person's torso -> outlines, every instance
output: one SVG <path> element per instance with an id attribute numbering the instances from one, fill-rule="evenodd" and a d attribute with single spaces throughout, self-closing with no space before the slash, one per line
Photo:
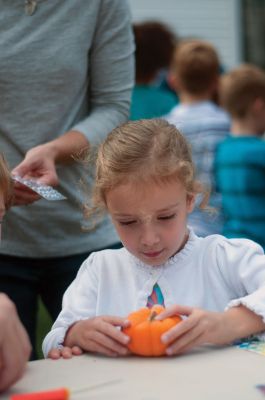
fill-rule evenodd
<path id="1" fill-rule="evenodd" d="M 175 106 L 176 102 L 174 96 L 170 93 L 164 90 L 154 86 L 148 85 L 135 85 L 132 95 L 132 99 L 130 117 L 131 120 L 145 119 L 161 117 L 167 113 Z"/>
<path id="2" fill-rule="evenodd" d="M 190 105 L 184 104 L 178 104 L 166 118 L 169 122 L 174 124 L 185 136 L 191 146 L 193 159 L 196 169 L 196 177 L 204 186 L 206 190 L 210 190 L 209 206 L 214 210 L 209 213 L 199 209 L 200 200 L 196 201 L 196 206 L 189 218 L 189 224 L 199 236 L 205 236 L 222 232 L 223 223 L 223 219 L 221 207 L 221 199 L 220 194 L 216 192 L 215 187 L 214 164 L 215 154 L 217 145 L 227 137 L 230 126 L 230 121 L 228 116 L 222 109 L 211 102 L 207 101 Z"/>
<path id="3" fill-rule="evenodd" d="M 265 225 L 265 144 L 264 140 L 253 137 L 230 137 L 218 147 L 216 163 L 216 168 L 217 184 L 222 196 L 223 207 L 226 218 L 224 228 L 224 234 L 229 237 L 246 237 L 256 241 L 265 248 L 265 241 L 264 237 Z"/>
<path id="4" fill-rule="evenodd" d="M 0 142 L 1 148 L 11 168 L 21 162 L 27 150 L 37 145 L 59 137 L 87 115 L 90 109 L 88 92 L 90 87 L 89 75 L 90 69 L 89 58 L 91 46 L 98 22 L 97 18 L 102 1 L 94 0 L 87 2 L 80 0 L 72 1 L 47 0 L 37 1 L 37 8 L 32 16 L 26 14 L 24 1 L 16 0 L 9 2 L 0 0 Z M 0 251 L 5 254 L 34 257 L 57 256 L 81 253 L 116 242 L 117 238 L 111 225 L 105 222 L 98 230 L 87 233 L 82 232 L 83 213 L 81 204 L 84 199 L 79 182 L 82 174 L 88 179 L 82 169 L 81 164 L 77 162 L 70 165 L 58 166 L 60 184 L 58 188 L 68 198 L 64 202 L 55 202 L 39 201 L 27 207 L 14 207 L 7 213 L 3 229 L 3 237 Z"/>
<path id="5" fill-rule="evenodd" d="M 219 259 L 217 264 L 214 254 L 216 244 L 223 241 L 222 237 L 217 235 L 204 239 L 193 236 L 182 250 L 161 266 L 153 267 L 143 263 L 128 253 L 126 249 L 115 251 L 107 251 L 96 253 L 93 269 L 93 276 L 96 275 L 97 287 L 94 288 L 96 293 L 96 303 L 93 308 L 96 315 L 114 315 L 125 316 L 132 311 L 147 305 L 148 298 L 152 292 L 154 285 L 159 284 L 164 300 L 166 308 L 176 303 L 193 307 L 201 307 L 213 311 L 222 311 L 233 298 L 247 295 L 243 289 L 236 289 L 225 274 L 220 267 L 223 261 Z M 83 275 L 82 280 L 89 278 Z M 218 296 L 215 294 L 218 286 Z M 213 250 L 213 256 L 210 255 Z"/>

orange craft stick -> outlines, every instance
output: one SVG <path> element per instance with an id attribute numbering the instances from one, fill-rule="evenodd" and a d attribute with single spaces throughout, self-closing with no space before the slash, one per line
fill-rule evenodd
<path id="1" fill-rule="evenodd" d="M 20 394 L 12 395 L 9 400 L 65 400 L 69 399 L 70 395 L 70 391 L 68 389 L 64 388 L 61 388 L 57 389 L 48 391 L 36 392 Z"/>
<path id="2" fill-rule="evenodd" d="M 42 391 L 20 394 L 11 395 L 9 400 L 66 400 L 70 399 L 70 393 L 79 393 L 88 391 L 103 387 L 109 385 L 119 383 L 122 379 L 114 379 L 108 381 L 97 383 L 86 387 L 68 390 L 70 389 L 65 388 L 65 387 L 46 391 Z"/>

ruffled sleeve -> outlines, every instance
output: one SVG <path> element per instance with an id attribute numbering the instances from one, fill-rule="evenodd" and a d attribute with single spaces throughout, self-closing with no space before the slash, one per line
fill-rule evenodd
<path id="1" fill-rule="evenodd" d="M 225 239 L 218 242 L 216 250 L 216 261 L 222 275 L 227 284 L 235 295 L 235 298 L 230 301 L 225 309 L 241 305 L 246 307 L 261 317 L 265 324 L 265 256 L 262 247 L 252 241 L 245 239 Z"/>
<path id="2" fill-rule="evenodd" d="M 94 317 L 96 308 L 97 296 L 97 277 L 94 268 L 94 259 L 96 253 L 92 253 L 83 263 L 80 268 L 76 278 L 68 288 L 65 293 L 63 299 L 63 306 L 62 310 L 50 331 L 45 338 L 42 347 L 45 358 L 52 348 L 58 348 L 62 347 L 66 333 L 70 326 L 80 320 Z"/>

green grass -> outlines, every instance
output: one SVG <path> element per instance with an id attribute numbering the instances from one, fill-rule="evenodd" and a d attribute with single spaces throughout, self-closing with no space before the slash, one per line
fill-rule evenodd
<path id="1" fill-rule="evenodd" d="M 52 325 L 52 320 L 48 312 L 40 299 L 39 300 L 39 305 L 37 323 L 37 330 L 36 341 L 37 355 L 38 359 L 43 359 L 44 357 L 43 358 L 42 348 L 41 348 L 43 340 L 46 335 L 50 330 Z"/>

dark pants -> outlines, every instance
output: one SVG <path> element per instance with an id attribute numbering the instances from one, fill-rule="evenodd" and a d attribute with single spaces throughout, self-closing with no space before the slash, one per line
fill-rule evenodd
<path id="1" fill-rule="evenodd" d="M 29 335 L 33 350 L 31 359 L 36 359 L 36 329 L 38 305 L 38 297 L 39 295 L 54 321 L 56 319 L 62 307 L 62 298 L 65 291 L 76 276 L 78 270 L 83 262 L 91 253 L 90 252 L 77 255 L 57 258 L 35 259 L 29 258 L 0 255 L 0 292 L 5 292 L 13 301 L 16 305 L 19 316 Z M 118 243 L 107 248 L 120 248 L 122 244 Z"/>

